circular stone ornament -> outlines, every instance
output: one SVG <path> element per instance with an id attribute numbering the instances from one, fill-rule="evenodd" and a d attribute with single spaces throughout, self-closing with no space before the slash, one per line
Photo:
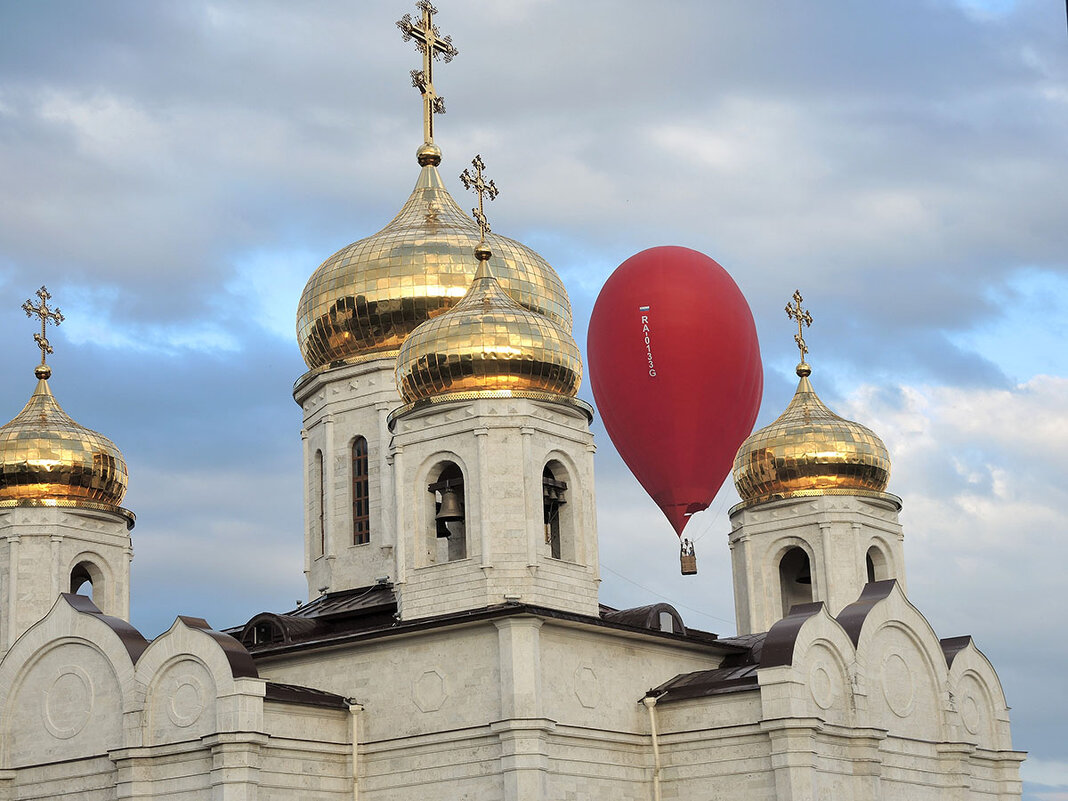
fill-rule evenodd
<path id="1" fill-rule="evenodd" d="M 909 716 L 913 712 L 915 700 L 915 689 L 913 675 L 905 659 L 898 653 L 892 652 L 883 659 L 882 672 L 882 686 L 884 697 L 891 711 L 899 717 L 904 718 Z"/>
<path id="2" fill-rule="evenodd" d="M 44 696 L 43 722 L 46 729 L 56 739 L 70 739 L 82 731 L 89 720 L 93 708 L 94 693 L 90 676 L 81 668 L 73 664 L 63 667 Z"/>

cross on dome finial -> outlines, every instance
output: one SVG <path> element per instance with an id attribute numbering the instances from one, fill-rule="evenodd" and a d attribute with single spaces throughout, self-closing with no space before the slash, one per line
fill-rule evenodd
<path id="1" fill-rule="evenodd" d="M 433 144 L 433 115 L 445 113 L 444 99 L 435 93 L 433 82 L 433 61 L 439 58 L 448 64 L 458 53 L 451 40 L 451 36 L 442 36 L 433 21 L 433 17 L 438 11 L 428 0 L 419 0 L 415 5 L 421 12 L 421 17 L 415 21 L 410 14 L 405 14 L 396 24 L 400 30 L 404 41 L 414 41 L 416 48 L 423 54 L 423 69 L 411 71 L 412 85 L 420 91 L 424 102 L 424 145 Z"/>
<path id="2" fill-rule="evenodd" d="M 41 333 L 34 333 L 34 339 L 41 351 L 41 363 L 35 372 L 38 377 L 47 379 L 51 372 L 46 363 L 46 355 L 55 353 L 46 335 L 46 326 L 50 321 L 57 326 L 63 322 L 64 318 L 59 308 L 50 309 L 47 302 L 52 297 L 44 285 L 35 293 L 39 299 L 38 305 L 34 305 L 31 299 L 27 299 L 21 307 L 29 318 L 35 316 L 40 317 L 41 325 Z"/>
<path id="3" fill-rule="evenodd" d="M 488 197 L 491 201 L 498 196 L 499 192 L 493 181 L 485 181 L 483 175 L 485 165 L 479 154 L 471 162 L 476 171 L 473 177 L 467 168 L 460 175 L 461 181 L 466 189 L 471 189 L 478 194 L 478 207 L 472 210 L 472 215 L 480 228 L 482 245 L 485 241 L 485 235 L 491 231 L 490 226 L 484 213 L 484 198 Z"/>
<path id="4" fill-rule="evenodd" d="M 787 304 L 785 310 L 789 319 L 797 321 L 798 331 L 794 338 L 800 350 L 801 360 L 797 368 L 798 376 L 805 376 L 811 374 L 811 370 L 804 359 L 809 351 L 803 336 L 804 327 L 811 326 L 813 319 L 810 313 L 802 307 L 803 297 L 798 289 L 793 294 L 793 304 Z"/>

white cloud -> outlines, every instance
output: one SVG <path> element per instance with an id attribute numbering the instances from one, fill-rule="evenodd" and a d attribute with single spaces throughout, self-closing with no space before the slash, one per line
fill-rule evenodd
<path id="1" fill-rule="evenodd" d="M 241 349 L 241 343 L 235 335 L 211 320 L 198 319 L 171 323 L 155 323 L 129 319 L 124 315 L 123 293 L 112 287 L 67 286 L 62 289 L 66 317 L 63 327 L 64 337 L 74 345 L 88 344 L 115 351 L 136 351 L 172 355 L 184 352 L 210 353 L 235 353 Z"/>
<path id="2" fill-rule="evenodd" d="M 1036 794 L 1035 797 L 1044 801 L 1068 801 L 1068 762 L 1064 761 L 1050 760 L 1029 757 L 1021 768 L 1021 775 L 1024 781 L 1042 785 L 1051 788 L 1061 788 L 1062 792 Z"/>
<path id="3" fill-rule="evenodd" d="M 88 95 L 50 90 L 41 97 L 37 111 L 41 119 L 72 136 L 75 148 L 89 156 L 122 166 L 124 170 L 130 170 L 157 157 L 156 146 L 167 137 L 168 130 L 164 121 L 152 117 L 133 100 L 104 92 Z"/>

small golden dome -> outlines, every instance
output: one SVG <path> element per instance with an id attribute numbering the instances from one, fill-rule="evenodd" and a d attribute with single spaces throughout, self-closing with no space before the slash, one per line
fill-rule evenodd
<path id="1" fill-rule="evenodd" d="M 521 306 L 505 293 L 488 266 L 490 249 L 475 249 L 480 262 L 473 281 L 465 296 L 451 310 L 420 325 L 405 341 L 397 358 L 396 381 L 403 400 L 408 403 L 460 393 L 487 392 L 535 393 L 574 398 L 581 382 L 582 364 L 578 347 L 571 335 L 548 319 Z"/>
<path id="2" fill-rule="evenodd" d="M 47 380 L 51 370 L 43 364 L 35 372 L 39 379 L 33 395 L 20 413 L 0 429 L 0 501 L 28 501 L 93 502 L 117 507 L 124 498 L 128 482 L 127 466 L 120 451 L 109 439 L 74 422 L 62 409 L 50 391 Z"/>
<path id="3" fill-rule="evenodd" d="M 774 422 L 751 435 L 740 447 L 734 462 L 733 475 L 736 488 L 745 504 L 795 496 L 855 493 L 883 493 L 888 483 L 891 466 L 887 450 L 883 442 L 867 427 L 834 414 L 817 396 L 808 378 L 812 368 L 803 361 L 796 370 L 800 378 L 795 395 L 785 410 Z"/>
<path id="4" fill-rule="evenodd" d="M 480 230 L 446 191 L 436 167 L 441 152 L 434 145 L 424 145 L 417 155 L 423 168 L 410 198 L 394 219 L 381 232 L 345 247 L 326 260 L 309 279 L 299 303 L 297 319 L 298 342 L 305 362 L 313 369 L 339 361 L 353 361 L 370 356 L 395 354 L 408 335 L 420 324 L 449 310 L 464 296 L 477 270 L 470 254 L 480 239 Z M 571 307 L 564 285 L 552 268 L 532 250 L 506 237 L 489 234 L 486 240 L 496 255 L 492 267 L 504 291 L 521 305 L 548 318 L 569 333 L 572 325 Z"/>

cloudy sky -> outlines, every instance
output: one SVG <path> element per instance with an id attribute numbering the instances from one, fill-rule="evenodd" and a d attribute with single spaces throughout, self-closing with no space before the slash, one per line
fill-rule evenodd
<path id="1" fill-rule="evenodd" d="M 766 370 L 761 425 L 779 414 L 794 389 L 796 353 L 783 305 L 799 287 L 816 320 L 808 335 L 815 387 L 832 408 L 875 429 L 895 461 L 890 489 L 904 500 L 909 594 L 942 637 L 971 633 L 999 670 L 1013 711 L 1015 746 L 1033 754 L 1024 768 L 1029 800 L 1068 800 L 1068 608 L 1064 581 L 1068 456 L 1068 45 L 1064 4 L 1050 0 L 898 0 L 894 3 L 782 0 L 613 0 L 440 0 L 438 22 L 461 52 L 435 75 L 449 112 L 436 122 L 443 177 L 465 207 L 457 175 L 477 151 L 502 191 L 491 212 L 495 230 L 530 244 L 555 266 L 570 290 L 580 345 L 598 289 L 617 264 L 646 246 L 682 244 L 712 255 L 735 277 L 756 318 Z M 419 60 L 393 23 L 413 6 L 405 2 L 183 0 L 179 2 L 0 1 L 0 358 L 0 416 L 13 417 L 33 389 L 34 328 L 18 306 L 45 282 L 68 319 L 55 334 L 53 389 L 73 418 L 110 436 L 125 452 L 132 476 L 126 505 L 136 512 L 133 622 L 151 637 L 180 613 L 202 615 L 220 628 L 303 598 L 299 411 L 289 393 L 304 368 L 293 335 L 296 302 L 313 268 L 338 248 L 378 230 L 404 202 L 418 173 L 413 154 L 421 139 L 420 101 L 407 73 Z M 680 578 L 674 533 L 622 464 L 597 423 L 603 601 L 618 607 L 670 599 L 692 626 L 733 633 L 726 513 L 737 497 L 729 486 L 692 524 L 700 575 Z"/>

